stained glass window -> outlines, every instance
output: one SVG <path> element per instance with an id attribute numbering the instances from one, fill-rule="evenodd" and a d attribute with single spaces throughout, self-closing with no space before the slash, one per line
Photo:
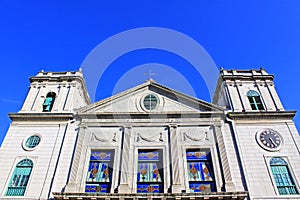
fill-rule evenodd
<path id="1" fill-rule="evenodd" d="M 32 148 L 33 148 L 37 146 L 40 142 L 40 137 L 36 135 L 32 135 L 34 136 L 31 136 L 27 139 L 25 145 L 27 146 L 25 147 Z"/>
<path id="2" fill-rule="evenodd" d="M 163 179 L 162 158 L 162 151 L 157 150 L 139 151 L 138 154 L 138 164 L 137 185 L 137 192 L 140 193 L 159 193 L 163 192 Z"/>
<path id="3" fill-rule="evenodd" d="M 187 150 L 186 155 L 187 161 L 188 177 L 190 192 L 208 192 L 215 191 L 215 185 L 213 175 L 213 171 L 211 161 L 210 153 L 206 151 L 204 151 L 197 149 L 199 150 Z"/>
<path id="4" fill-rule="evenodd" d="M 150 94 L 146 96 L 143 101 L 144 107 L 148 110 L 152 110 L 156 108 L 158 101 L 157 97 L 155 95 L 151 94 Z"/>
<path id="5" fill-rule="evenodd" d="M 109 193 L 111 188 L 112 177 L 113 167 L 113 162 L 114 152 L 112 151 L 102 151 L 98 150 L 100 151 L 92 151 L 90 158 L 89 166 L 87 175 L 86 182 L 85 192 L 98 193 Z"/>
<path id="6" fill-rule="evenodd" d="M 50 112 L 52 109 L 54 102 L 56 94 L 53 92 L 49 92 L 47 95 L 43 104 L 43 111 L 46 112 Z"/>
<path id="7" fill-rule="evenodd" d="M 264 109 L 259 93 L 253 90 L 249 90 L 247 93 L 247 96 L 249 100 L 250 104 L 252 110 L 264 110 Z"/>
<path id="8" fill-rule="evenodd" d="M 296 186 L 294 181 L 289 170 L 288 165 L 284 159 L 277 157 L 275 157 L 270 160 L 270 163 L 271 169 L 277 188 L 280 195 L 286 195 L 299 194 L 299 193 Z"/>
<path id="9" fill-rule="evenodd" d="M 33 164 L 33 162 L 32 161 L 28 159 L 24 159 L 17 164 L 12 176 L 11 180 L 10 180 L 8 188 L 6 192 L 6 196 L 24 196 L 26 188 L 28 184 L 29 178 L 32 170 Z"/>

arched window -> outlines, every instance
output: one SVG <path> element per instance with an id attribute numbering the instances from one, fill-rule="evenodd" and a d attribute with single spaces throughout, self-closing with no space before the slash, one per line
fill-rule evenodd
<path id="1" fill-rule="evenodd" d="M 280 195 L 286 195 L 299 194 L 299 193 L 296 186 L 291 174 L 289 170 L 287 162 L 283 159 L 278 157 L 275 157 L 270 160 L 270 165 L 271 169 L 277 188 Z"/>
<path id="2" fill-rule="evenodd" d="M 252 110 L 264 110 L 264 109 L 259 93 L 253 90 L 249 90 L 247 93 L 247 96 L 249 100 Z"/>
<path id="3" fill-rule="evenodd" d="M 31 172 L 32 171 L 33 163 L 31 160 L 27 159 L 24 159 L 17 164 L 12 176 L 11 180 L 10 180 L 6 194 L 6 196 L 24 196 L 25 191 L 28 183 Z"/>
<path id="4" fill-rule="evenodd" d="M 47 95 L 45 100 L 43 104 L 43 112 L 50 112 L 52 109 L 56 95 L 54 92 L 49 92 Z"/>

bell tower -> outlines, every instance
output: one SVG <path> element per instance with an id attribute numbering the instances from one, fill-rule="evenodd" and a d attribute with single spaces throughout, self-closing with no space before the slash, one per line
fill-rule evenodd
<path id="1" fill-rule="evenodd" d="M 218 83 L 217 89 L 215 93 L 214 102 L 218 104 L 226 107 L 234 112 L 271 111 L 284 111 L 283 107 L 275 89 L 273 80 L 274 76 L 267 73 L 264 69 L 256 70 L 225 70 L 221 69 L 220 76 Z"/>
<path id="2" fill-rule="evenodd" d="M 238 163 L 239 175 L 232 178 L 237 181 L 239 179 L 243 184 L 244 190 L 249 191 L 250 199 L 282 199 L 288 195 L 293 199 L 299 198 L 299 186 L 300 168 L 298 167 L 300 158 L 299 149 L 300 140 L 298 132 L 294 124 L 293 119 L 295 115 L 296 111 L 285 111 L 275 89 L 273 80 L 274 76 L 267 73 L 264 69 L 254 70 L 221 70 L 214 98 L 214 103 L 220 106 L 226 107 L 225 126 L 228 126 L 231 131 L 230 135 L 223 133 L 221 140 L 224 145 L 221 150 L 229 152 L 227 155 L 229 161 L 228 168 L 231 168 Z M 231 158 L 237 157 L 236 161 Z"/>
<path id="3" fill-rule="evenodd" d="M 74 109 L 79 108 L 88 104 L 89 100 L 86 89 L 84 83 L 83 76 L 81 71 L 70 72 L 47 72 L 41 71 L 35 76 L 30 78 L 30 85 L 28 94 L 20 113 L 45 113 L 49 112 L 54 113 L 62 113 L 73 112 Z"/>
<path id="4" fill-rule="evenodd" d="M 70 166 L 76 142 L 78 127 L 78 122 L 74 119 L 74 109 L 80 108 L 89 104 L 89 99 L 81 71 L 55 72 L 47 72 L 41 71 L 35 76 L 30 78 L 30 84 L 29 91 L 22 108 L 18 113 L 12 113 L 9 115 L 12 121 L 1 148 L 0 155 L 1 162 L 0 169 L 0 197 L 15 199 L 14 197 L 18 197 L 22 196 L 27 199 L 52 199 L 52 191 L 60 191 L 67 183 Z"/>

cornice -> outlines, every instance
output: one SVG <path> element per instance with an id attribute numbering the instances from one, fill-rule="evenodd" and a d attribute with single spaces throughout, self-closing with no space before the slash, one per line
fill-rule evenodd
<path id="1" fill-rule="evenodd" d="M 246 75 L 222 75 L 223 80 L 260 80 L 258 79 L 263 80 L 268 80 L 273 81 L 274 77 L 274 75 L 254 75 L 250 76 Z"/>
<path id="2" fill-rule="evenodd" d="M 227 115 L 230 119 L 237 120 L 251 120 L 268 119 L 279 119 L 292 120 L 294 117 L 296 113 L 296 111 L 256 111 L 258 112 L 255 111 L 251 112 L 231 112 L 227 113 Z"/>
<path id="3" fill-rule="evenodd" d="M 77 75 L 66 75 L 62 76 L 33 76 L 29 78 L 29 79 L 31 83 L 33 82 L 50 81 L 56 81 L 54 82 L 61 81 L 69 81 L 70 83 L 70 80 L 79 80 L 83 81 L 85 80 L 81 77 Z"/>
<path id="4" fill-rule="evenodd" d="M 9 116 L 12 121 L 67 121 L 73 119 L 73 113 L 9 113 Z"/>

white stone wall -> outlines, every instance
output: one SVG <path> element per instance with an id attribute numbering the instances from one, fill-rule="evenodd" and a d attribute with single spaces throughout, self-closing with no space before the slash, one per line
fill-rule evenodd
<path id="1" fill-rule="evenodd" d="M 53 184 L 51 190 L 51 195 L 52 197 L 52 192 L 59 192 L 64 190 L 68 181 L 70 174 L 71 165 L 73 157 L 73 153 L 75 150 L 75 146 L 77 137 L 78 129 L 78 125 L 76 122 L 72 123 L 69 122 L 68 125 L 64 131 L 65 131 L 63 140 L 59 156 L 59 159 L 57 163 L 56 171 L 53 177 Z"/>
<path id="2" fill-rule="evenodd" d="M 25 196 L 29 198 L 40 198 L 44 199 L 48 198 L 49 190 L 54 173 L 57 168 L 56 165 L 65 131 L 66 123 L 54 123 L 49 122 L 47 123 L 38 123 L 34 124 L 30 123 L 13 123 L 8 132 L 3 143 L 1 152 L 0 179 L 1 196 L 5 196 L 6 191 L 13 172 L 17 163 L 23 159 L 27 158 L 33 160 L 33 168 L 26 191 Z M 41 137 L 41 141 L 37 148 L 31 151 L 25 150 L 23 147 L 24 140 L 33 134 L 37 134 Z M 66 184 L 66 177 L 61 176 L 56 181 Z M 66 166 L 64 167 L 60 166 L 62 170 L 68 170 Z M 61 159 L 68 160 L 63 155 Z M 64 184 L 60 184 L 60 189 Z"/>
<path id="3" fill-rule="evenodd" d="M 290 165 L 290 169 L 292 173 L 294 179 L 299 189 L 299 184 L 300 170 L 298 166 L 299 165 L 300 157 L 299 152 L 293 137 L 299 137 L 298 133 L 294 130 L 292 122 L 283 122 L 275 121 L 277 122 L 267 121 L 256 121 L 240 121 L 235 123 L 236 139 L 238 144 L 239 152 L 241 156 L 242 164 L 248 189 L 251 197 L 254 198 L 260 198 L 268 196 L 275 198 L 278 193 L 274 181 L 270 168 L 269 162 L 272 157 L 281 157 L 286 159 Z M 256 133 L 263 130 L 268 128 L 273 129 L 281 134 L 284 139 L 284 144 L 282 148 L 278 151 L 272 152 L 265 150 L 259 146 L 256 140 Z"/>

